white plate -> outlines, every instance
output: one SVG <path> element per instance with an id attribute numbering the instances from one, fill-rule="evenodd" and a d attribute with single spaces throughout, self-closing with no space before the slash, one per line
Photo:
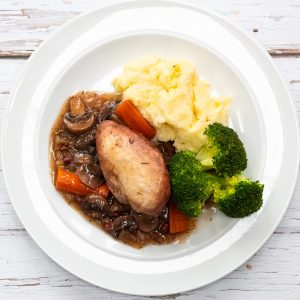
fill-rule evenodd
<path id="1" fill-rule="evenodd" d="M 243 263 L 261 247 L 279 223 L 288 205 L 294 187 L 298 165 L 298 133 L 294 109 L 286 87 L 267 54 L 240 30 L 222 18 L 202 9 L 174 2 L 160 1 L 123 1 L 105 6 L 78 17 L 64 26 L 42 45 L 30 59 L 11 99 L 3 125 L 2 148 L 2 162 L 9 194 L 19 217 L 30 235 L 53 260 L 75 275 L 98 286 L 125 293 L 144 295 L 160 295 L 182 292 L 206 285 L 229 273 Z M 111 89 L 110 80 L 128 60 L 150 53 L 167 56 L 184 57 L 194 61 L 202 75 L 209 80 L 219 93 L 233 97 L 230 119 L 232 125 L 239 133 L 246 146 L 249 158 L 248 175 L 265 183 L 264 207 L 256 214 L 241 220 L 233 220 L 218 213 L 209 224 L 203 225 L 183 244 L 147 247 L 141 250 L 136 250 L 114 240 L 87 222 L 64 202 L 51 183 L 48 159 L 48 146 L 50 129 L 65 98 L 75 91 L 83 89 Z"/>

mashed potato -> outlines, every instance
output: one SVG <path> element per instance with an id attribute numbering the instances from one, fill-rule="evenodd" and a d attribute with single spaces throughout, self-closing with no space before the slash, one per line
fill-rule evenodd
<path id="1" fill-rule="evenodd" d="M 123 73 L 113 80 L 113 85 L 116 91 L 123 93 L 125 98 L 131 100 L 138 108 L 143 115 L 157 130 L 157 138 L 162 141 L 166 141 L 173 140 L 177 151 L 184 150 L 190 150 L 198 153 L 206 138 L 203 133 L 208 124 L 215 122 L 219 122 L 225 125 L 227 124 L 227 113 L 230 102 L 230 98 L 212 96 L 210 84 L 206 81 L 199 78 L 196 68 L 190 61 L 178 59 L 169 59 L 153 56 L 148 56 L 131 62 L 124 67 Z"/>

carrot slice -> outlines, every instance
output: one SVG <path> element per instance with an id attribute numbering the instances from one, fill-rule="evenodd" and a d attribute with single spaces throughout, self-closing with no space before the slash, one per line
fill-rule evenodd
<path id="1" fill-rule="evenodd" d="M 77 175 L 62 168 L 58 168 L 55 186 L 59 190 L 60 190 L 80 195 L 86 195 L 91 194 L 93 193 L 98 194 L 105 198 L 107 198 L 109 193 L 109 190 L 107 184 L 104 184 L 95 189 L 93 189 L 82 183 L 80 179 Z"/>
<path id="2" fill-rule="evenodd" d="M 110 191 L 107 184 L 105 183 L 103 184 L 97 188 L 95 190 L 96 194 L 98 194 L 105 198 L 108 198 Z"/>
<path id="3" fill-rule="evenodd" d="M 119 104 L 115 110 L 116 114 L 123 123 L 132 129 L 143 134 L 143 135 L 149 139 L 153 138 L 156 134 L 156 130 L 142 115 L 133 103 L 129 100 L 124 100 Z"/>
<path id="4" fill-rule="evenodd" d="M 169 210 L 169 232 L 172 233 L 177 233 L 187 231 L 189 228 L 189 224 L 190 218 L 181 213 L 177 208 L 175 203 L 174 202 L 170 201 Z"/>

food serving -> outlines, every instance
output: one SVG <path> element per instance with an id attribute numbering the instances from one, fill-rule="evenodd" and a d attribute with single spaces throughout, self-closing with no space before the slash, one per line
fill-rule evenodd
<path id="1" fill-rule="evenodd" d="M 51 162 L 55 187 L 68 202 L 92 222 L 114 237 L 132 246 L 140 248 L 148 244 L 158 244 L 169 243 L 182 238 L 193 231 L 196 225 L 196 221 L 204 211 L 219 209 L 226 215 L 233 218 L 245 217 L 257 211 L 262 205 L 263 185 L 242 175 L 247 166 L 247 155 L 243 144 L 235 131 L 227 126 L 229 108 L 232 98 L 217 95 L 212 89 L 208 81 L 200 78 L 194 65 L 189 60 L 163 58 L 155 56 L 148 56 L 129 63 L 124 67 L 123 72 L 112 81 L 115 92 L 80 91 L 71 96 L 64 105 L 52 129 L 50 146 Z"/>

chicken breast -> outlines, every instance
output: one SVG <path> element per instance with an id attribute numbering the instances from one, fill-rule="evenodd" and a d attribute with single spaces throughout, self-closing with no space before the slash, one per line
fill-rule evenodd
<path id="1" fill-rule="evenodd" d="M 114 196 L 122 203 L 129 203 L 134 210 L 138 212 L 154 216 L 158 215 L 170 197 L 171 192 L 169 174 L 162 155 L 158 149 L 153 145 L 146 138 L 125 126 L 116 123 L 108 120 L 103 122 L 98 126 L 96 136 L 96 146 L 101 168 L 109 188 Z"/>

